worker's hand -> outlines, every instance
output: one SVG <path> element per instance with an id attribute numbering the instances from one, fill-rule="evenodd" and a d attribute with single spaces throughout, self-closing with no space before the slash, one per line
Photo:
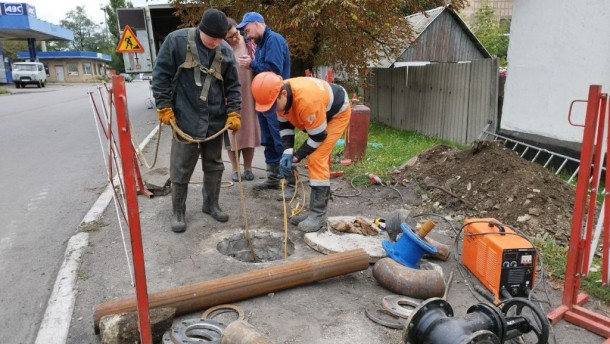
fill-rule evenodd
<path id="1" fill-rule="evenodd" d="M 250 69 L 250 64 L 252 60 L 249 55 L 243 55 L 239 57 L 237 61 L 239 66 L 240 67 Z"/>
<path id="2" fill-rule="evenodd" d="M 236 132 L 240 129 L 241 125 L 240 114 L 236 112 L 232 112 L 227 115 L 227 120 L 225 126 L 229 126 L 229 130 L 230 129 Z"/>
<path id="3" fill-rule="evenodd" d="M 293 149 L 289 148 L 284 151 L 280 160 L 279 166 L 280 172 L 280 176 L 283 178 L 287 178 L 291 176 L 292 172 L 293 153 Z"/>
<path id="4" fill-rule="evenodd" d="M 175 116 L 172 108 L 168 107 L 167 108 L 163 108 L 157 109 L 158 117 L 160 122 L 164 124 L 168 125 L 170 124 L 170 120 L 175 120 Z"/>

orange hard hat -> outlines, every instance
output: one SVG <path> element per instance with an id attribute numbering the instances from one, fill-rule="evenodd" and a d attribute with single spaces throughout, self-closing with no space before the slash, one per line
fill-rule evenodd
<path id="1" fill-rule="evenodd" d="M 259 112 L 266 112 L 274 105 L 283 85 L 283 78 L 280 76 L 272 72 L 262 72 L 255 76 L 252 82 L 251 89 L 255 102 L 255 110 Z"/>

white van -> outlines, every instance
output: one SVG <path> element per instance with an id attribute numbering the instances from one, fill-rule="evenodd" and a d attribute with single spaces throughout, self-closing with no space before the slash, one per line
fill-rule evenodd
<path id="1" fill-rule="evenodd" d="M 18 62 L 12 64 L 12 78 L 15 84 L 16 88 L 24 87 L 28 84 L 35 84 L 39 87 L 45 87 L 46 81 L 46 72 L 43 64 L 39 62 Z"/>

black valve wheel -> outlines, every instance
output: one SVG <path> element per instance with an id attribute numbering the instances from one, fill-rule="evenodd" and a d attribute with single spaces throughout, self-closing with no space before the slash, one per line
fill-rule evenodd
<path id="1" fill-rule="evenodd" d="M 500 305 L 501 310 L 505 315 L 510 328 L 510 318 L 524 318 L 527 322 L 529 330 L 524 332 L 513 329 L 508 332 L 504 339 L 507 340 L 519 337 L 521 337 L 525 343 L 530 343 L 545 344 L 548 342 L 550 330 L 550 323 L 545 313 L 537 305 L 525 298 L 513 298 L 505 301 Z"/>

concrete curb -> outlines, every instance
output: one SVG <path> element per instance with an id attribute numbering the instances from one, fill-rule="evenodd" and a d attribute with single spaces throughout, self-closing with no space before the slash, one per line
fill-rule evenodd
<path id="1" fill-rule="evenodd" d="M 58 272 L 54 287 L 49 299 L 36 339 L 35 344 L 61 343 L 65 343 L 67 339 L 76 297 L 76 288 L 77 274 L 81 263 L 81 259 L 83 251 L 88 245 L 89 233 L 80 232 L 72 236 L 68 243 L 61 268 Z M 79 226 L 99 220 L 113 197 L 112 185 L 109 182 L 106 188 L 84 217 Z M 159 129 L 158 124 L 140 144 L 140 150 L 143 150 L 148 143 L 156 134 Z"/>
<path id="2" fill-rule="evenodd" d="M 88 246 L 89 233 L 78 233 L 70 239 L 67 247 L 63 263 L 58 273 L 52 293 L 50 298 L 36 339 L 35 344 L 60 343 L 65 343 L 67 339 L 69 327 L 75 302 L 75 289 L 77 277 L 77 272 L 80 266 L 83 249 Z"/>

